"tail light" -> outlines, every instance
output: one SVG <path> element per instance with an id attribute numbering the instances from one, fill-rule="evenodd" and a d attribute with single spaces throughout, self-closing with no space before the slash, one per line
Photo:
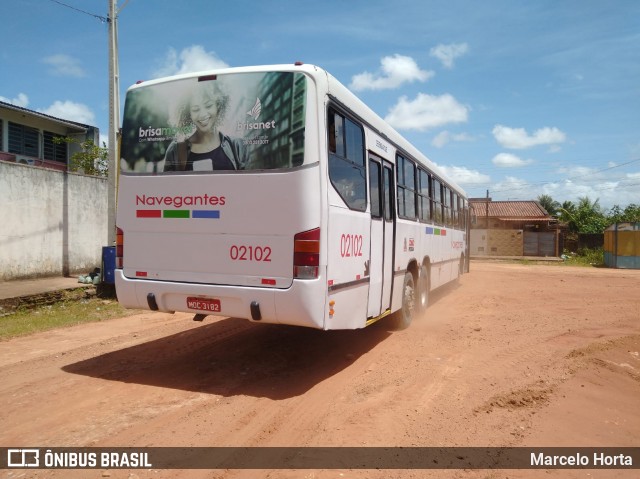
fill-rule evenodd
<path id="1" fill-rule="evenodd" d="M 313 279 L 317 278 L 319 274 L 320 240 L 320 228 L 299 233 L 294 236 L 294 266 L 293 275 L 295 279 Z"/>
<path id="2" fill-rule="evenodd" d="M 116 228 L 116 269 L 123 269 L 123 257 L 124 237 L 123 230 L 119 228 Z"/>

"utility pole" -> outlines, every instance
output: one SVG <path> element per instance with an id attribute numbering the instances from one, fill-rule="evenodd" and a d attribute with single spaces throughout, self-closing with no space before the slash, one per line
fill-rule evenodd
<path id="1" fill-rule="evenodd" d="M 489 191 L 487 188 L 486 195 L 486 200 L 485 204 L 486 212 L 486 228 L 489 229 L 489 201 L 491 200 L 489 196 Z"/>
<path id="2" fill-rule="evenodd" d="M 118 140 L 120 120 L 119 75 L 117 25 L 117 16 L 115 0 L 108 0 L 109 75 L 109 133 L 108 137 L 109 141 L 108 150 L 108 243 L 110 246 L 115 244 L 115 234 L 116 200 L 119 169 L 118 148 Z"/>

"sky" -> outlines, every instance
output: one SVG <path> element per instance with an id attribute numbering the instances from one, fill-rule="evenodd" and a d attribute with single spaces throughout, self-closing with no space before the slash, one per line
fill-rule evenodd
<path id="1" fill-rule="evenodd" d="M 640 204 L 640 2 L 628 0 L 535 0 L 440 1 L 424 0 L 322 0 L 220 1 L 216 0 L 118 0 L 118 27 L 121 100 L 135 81 L 213 68 L 302 62 L 321 66 L 337 78 L 464 188 L 470 197 L 490 197 L 494 200 L 531 200 L 547 194 L 560 203 L 586 197 L 608 210 L 614 205 Z M 3 41 L 0 45 L 0 100 L 69 120 L 97 126 L 105 140 L 108 134 L 108 0 L 16 0 L 3 2 Z"/>

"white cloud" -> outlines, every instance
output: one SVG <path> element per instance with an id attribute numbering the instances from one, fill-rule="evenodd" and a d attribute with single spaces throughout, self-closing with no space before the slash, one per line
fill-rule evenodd
<path id="1" fill-rule="evenodd" d="M 592 181 L 593 180 L 601 180 L 606 177 L 606 173 L 602 172 L 595 168 L 576 165 L 572 165 L 567 167 L 559 167 L 555 170 L 557 174 L 566 175 L 570 179 L 583 179 Z"/>
<path id="2" fill-rule="evenodd" d="M 454 60 L 468 52 L 468 43 L 460 43 L 458 44 L 440 44 L 430 49 L 430 56 L 434 57 L 440 60 L 445 68 L 449 69 L 453 68 Z"/>
<path id="3" fill-rule="evenodd" d="M 213 52 L 207 52 L 202 45 L 194 45 L 184 48 L 179 54 L 174 48 L 170 48 L 162 61 L 162 65 L 152 74 L 155 77 L 161 77 L 202 71 L 221 68 L 227 68 L 229 65 L 222 60 Z"/>
<path id="4" fill-rule="evenodd" d="M 461 185 L 481 185 L 490 183 L 490 177 L 476 170 L 471 170 L 465 167 L 451 166 L 439 166 L 440 169 L 444 171 L 445 174 L 453 179 L 457 183 Z"/>
<path id="5" fill-rule="evenodd" d="M 535 199 L 540 194 L 535 192 L 536 188 L 529 184 L 526 180 L 510 176 L 506 176 L 503 180 L 494 184 L 490 191 L 490 196 L 493 196 L 492 192 L 498 193 L 498 196 L 505 199 L 508 198 L 516 198 Z"/>
<path id="6" fill-rule="evenodd" d="M 13 105 L 24 108 L 28 106 L 29 102 L 28 96 L 27 95 L 23 93 L 19 93 L 16 98 L 11 99 L 1 96 L 0 97 L 0 101 L 7 103 L 13 104 Z"/>
<path id="7" fill-rule="evenodd" d="M 534 199 L 543 194 L 549 195 L 555 200 L 560 202 L 569 201 L 576 202 L 582 197 L 588 197 L 593 201 L 598 200 L 602 208 L 609 209 L 616 204 L 623 207 L 632 203 L 640 204 L 640 189 L 637 184 L 640 179 L 640 172 L 628 173 L 626 175 L 598 173 L 592 168 L 579 167 L 555 172 L 561 175 L 568 175 L 564 178 L 558 177 L 557 181 L 542 184 L 530 183 L 524 179 L 508 176 L 501 181 L 493 183 L 490 189 L 490 195 L 497 200 L 515 199 L 528 200 Z M 586 176 L 582 175 L 589 170 L 592 174 Z"/>
<path id="8" fill-rule="evenodd" d="M 398 129 L 423 131 L 432 128 L 439 127 L 446 124 L 466 122 L 468 118 L 468 109 L 462 105 L 450 94 L 446 94 L 439 96 L 435 96 L 419 93 L 415 100 L 409 101 L 406 96 L 400 97 L 397 104 L 391 108 L 385 120 L 394 127 Z"/>
<path id="9" fill-rule="evenodd" d="M 436 135 L 431 142 L 432 146 L 439 148 L 443 147 L 450 142 L 460 142 L 473 141 L 473 137 L 465 133 L 455 134 L 451 133 L 447 131 L 443 131 Z"/>
<path id="10" fill-rule="evenodd" d="M 409 57 L 396 54 L 392 56 L 388 56 L 381 59 L 381 67 L 380 72 L 374 74 L 366 72 L 353 76 L 351 81 L 350 88 L 356 91 L 367 90 L 395 89 L 405 83 L 410 83 L 416 81 L 425 82 L 435 74 L 431 71 L 421 70 L 413 59 Z"/>
<path id="11" fill-rule="evenodd" d="M 95 121 L 95 116 L 89 107 L 83 104 L 73 102 L 68 100 L 66 101 L 56 101 L 49 107 L 38 111 L 57 118 L 73 121 L 89 125 L 93 125 Z"/>
<path id="12" fill-rule="evenodd" d="M 501 153 L 492 158 L 492 163 L 496 166 L 504 168 L 512 168 L 526 166 L 534 161 L 530 159 L 524 160 L 517 156 L 509 153 Z"/>
<path id="13" fill-rule="evenodd" d="M 524 149 L 540 145 L 556 145 L 566 141 L 566 137 L 565 133 L 555 127 L 545 127 L 537 130 L 530 136 L 524 128 L 512 128 L 501 125 L 496 125 L 492 131 L 495 138 L 500 145 L 506 148 L 517 149 Z"/>
<path id="14" fill-rule="evenodd" d="M 80 78 L 86 76 L 86 73 L 80 64 L 79 60 L 68 55 L 62 54 L 57 54 L 44 58 L 42 61 L 52 67 L 48 72 L 56 76 L 67 76 Z"/>

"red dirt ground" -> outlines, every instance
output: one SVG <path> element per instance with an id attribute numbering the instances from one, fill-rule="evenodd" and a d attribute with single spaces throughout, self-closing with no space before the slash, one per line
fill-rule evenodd
<path id="1" fill-rule="evenodd" d="M 475 262 L 459 284 L 434 294 L 427 313 L 402 332 L 391 332 L 384 320 L 363 330 L 326 332 L 300 328 L 254 324 L 240 319 L 218 318 L 195 324 L 186 314 L 150 313 L 36 334 L 0 343 L 0 444 L 6 447 L 217 446 L 639 446 L 640 437 L 640 271 Z M 382 478 L 637 478 L 638 470 L 202 470 L 169 471 L 152 470 L 2 471 L 1 477 L 144 478 Z"/>

